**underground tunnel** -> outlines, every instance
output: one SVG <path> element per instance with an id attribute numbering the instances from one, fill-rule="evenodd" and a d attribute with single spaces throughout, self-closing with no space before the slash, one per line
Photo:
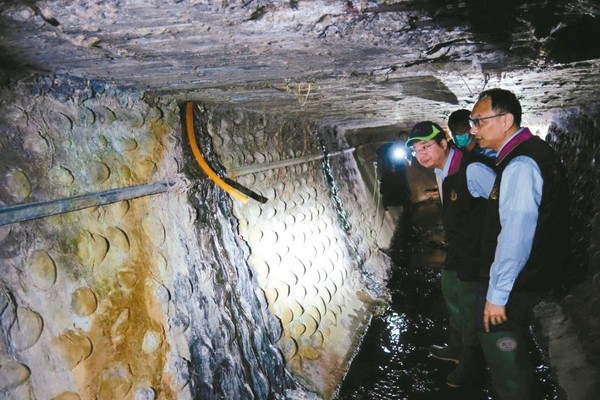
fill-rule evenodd
<path id="1" fill-rule="evenodd" d="M 496 87 L 514 91 L 523 106 L 523 125 L 554 148 L 565 166 L 569 184 L 569 262 L 560 293 L 537 304 L 531 328 L 537 379 L 544 384 L 544 399 L 592 400 L 600 393 L 600 176 L 598 167 L 600 111 L 600 4 L 594 0 L 521 1 L 429 0 L 421 1 L 125 0 L 29 1 L 0 1 L 0 398 L 13 399 L 494 399 L 486 385 L 475 394 L 447 388 L 444 381 L 448 366 L 430 358 L 426 347 L 444 340 L 446 313 L 441 297 L 439 275 L 448 246 L 441 223 L 435 176 L 415 161 L 404 161 L 408 192 L 383 178 L 390 163 L 386 151 L 419 121 L 432 120 L 446 130 L 449 114 L 458 109 L 472 109 L 481 91 Z"/>

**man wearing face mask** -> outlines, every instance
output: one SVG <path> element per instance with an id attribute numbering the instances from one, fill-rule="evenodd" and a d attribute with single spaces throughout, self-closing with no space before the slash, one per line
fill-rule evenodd
<path id="1" fill-rule="evenodd" d="M 494 150 L 481 148 L 476 141 L 475 136 L 470 133 L 470 125 L 469 120 L 471 112 L 466 109 L 461 109 L 453 112 L 449 117 L 448 122 L 448 126 L 455 145 L 460 149 L 469 153 L 480 154 L 487 156 L 491 158 L 495 158 L 496 154 Z"/>

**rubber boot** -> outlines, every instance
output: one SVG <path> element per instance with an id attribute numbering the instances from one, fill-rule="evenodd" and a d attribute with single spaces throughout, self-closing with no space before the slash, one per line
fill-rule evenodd
<path id="1" fill-rule="evenodd" d="M 448 344 L 444 346 L 434 345 L 430 346 L 429 349 L 430 354 L 435 358 L 440 360 L 453 362 L 458 364 L 460 359 L 461 349 L 461 335 L 458 329 L 455 328 L 451 325 L 449 325 L 448 330 Z"/>
<path id="2" fill-rule="evenodd" d="M 502 332 L 480 333 L 479 338 L 481 345 L 489 370 L 496 399 L 501 400 L 534 400 L 533 390 L 534 383 L 533 368 L 529 358 L 526 342 L 522 334 L 516 332 L 504 331 Z"/>
<path id="3" fill-rule="evenodd" d="M 480 346 L 476 329 L 475 318 L 476 292 L 479 282 L 463 281 L 458 278 L 455 283 L 457 295 L 456 305 L 458 309 L 458 314 L 456 318 L 461 328 L 461 332 L 462 350 L 460 356 L 460 361 L 458 367 L 448 375 L 446 382 L 450 387 L 459 387 L 481 383 L 485 375 L 485 363 L 482 350 Z"/>
<path id="4" fill-rule="evenodd" d="M 471 385 L 481 385 L 485 379 L 485 363 L 483 353 L 479 345 L 466 345 L 463 343 L 462 351 L 459 364 L 447 377 L 446 382 L 448 386 L 455 388 Z"/>

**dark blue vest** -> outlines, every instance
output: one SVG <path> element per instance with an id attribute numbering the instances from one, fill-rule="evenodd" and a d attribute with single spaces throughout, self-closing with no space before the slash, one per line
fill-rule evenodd
<path id="1" fill-rule="evenodd" d="M 482 267 L 481 242 L 486 204 L 486 199 L 473 197 L 468 190 L 466 172 L 467 166 L 474 162 L 490 163 L 490 159 L 482 155 L 471 154 L 455 149 L 454 159 L 450 168 L 448 176 L 444 179 L 442 187 L 443 199 L 443 206 L 442 217 L 448 248 L 444 268 L 448 270 L 456 271 L 459 278 L 464 281 L 479 281 L 480 271 Z"/>
<path id="2" fill-rule="evenodd" d="M 520 156 L 526 156 L 534 160 L 540 169 L 543 180 L 543 188 L 537 224 L 531 253 L 523 269 L 517 278 L 513 287 L 514 291 L 545 293 L 557 287 L 565 273 L 566 259 L 568 252 L 569 225 L 568 188 L 564 169 L 559 157 L 545 141 L 533 135 L 525 128 L 504 147 L 496 160 L 496 170 L 497 176 L 490 197 L 483 243 L 483 251 L 485 267 L 482 273 L 484 279 L 488 280 L 490 267 L 494 259 L 498 235 L 501 229 L 499 210 L 500 185 L 503 171 L 513 158 Z M 510 240 L 520 240 L 519 236 Z"/>

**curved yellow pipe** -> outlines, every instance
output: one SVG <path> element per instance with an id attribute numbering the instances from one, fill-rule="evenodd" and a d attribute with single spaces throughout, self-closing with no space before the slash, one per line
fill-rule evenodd
<path id="1" fill-rule="evenodd" d="M 249 201 L 248 197 L 226 183 L 213 171 L 201 155 L 195 138 L 193 122 L 193 101 L 188 101 L 186 105 L 186 124 L 188 137 L 192 151 L 197 161 L 201 168 L 208 176 L 212 180 L 220 187 L 232 196 L 243 202 L 245 205 Z"/>

